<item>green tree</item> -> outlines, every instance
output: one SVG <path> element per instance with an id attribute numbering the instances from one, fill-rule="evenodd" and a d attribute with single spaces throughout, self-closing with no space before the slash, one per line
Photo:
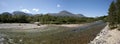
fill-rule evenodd
<path id="1" fill-rule="evenodd" d="M 1 17 L 0 16 L 1 22 L 7 23 L 8 21 L 10 23 L 12 20 L 12 14 L 7 12 L 5 12 L 0 15 Z"/>
<path id="2" fill-rule="evenodd" d="M 116 8 L 117 19 L 117 23 L 120 24 L 120 18 L 119 20 L 120 16 L 120 0 L 117 0 L 116 2 L 116 6 L 117 10 Z"/>
<path id="3" fill-rule="evenodd" d="M 30 21 L 27 20 L 28 16 L 26 15 L 22 15 L 16 14 L 13 16 L 14 22 L 21 23 L 28 23 Z"/>
<path id="4" fill-rule="evenodd" d="M 115 28 L 119 26 L 120 24 L 120 18 L 119 20 L 120 16 L 120 0 L 116 0 L 116 1 L 111 3 L 109 10 L 109 13 L 107 14 L 109 14 L 107 18 L 108 22 L 109 22 L 109 26 L 112 28 Z"/>
<path id="5" fill-rule="evenodd" d="M 117 16 L 116 11 L 116 7 L 114 2 L 112 2 L 110 6 L 108 14 L 109 14 L 107 19 L 109 23 L 109 26 L 112 27 L 116 27 L 117 21 Z"/>

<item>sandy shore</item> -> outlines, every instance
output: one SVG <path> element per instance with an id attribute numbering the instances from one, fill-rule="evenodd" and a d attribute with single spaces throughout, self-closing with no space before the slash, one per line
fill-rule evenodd
<path id="1" fill-rule="evenodd" d="M 38 26 L 35 24 L 23 23 L 2 23 L 4 24 L 0 24 L 0 29 L 4 28 L 5 29 L 9 28 L 16 29 L 30 29 L 37 28 L 41 28 L 49 26 L 57 26 L 70 27 L 78 27 L 86 24 L 63 24 L 59 25 L 51 24 L 48 25 L 48 24 Z"/>
<path id="2" fill-rule="evenodd" d="M 86 24 L 61 24 L 63 25 L 59 25 L 57 26 L 69 27 L 79 27 L 84 25 Z"/>
<path id="3" fill-rule="evenodd" d="M 91 42 L 90 44 L 120 44 L 120 31 L 119 31 L 116 29 L 110 30 L 108 26 L 107 26 L 97 35 L 99 36 L 95 36 L 97 37 L 92 41 Z"/>
<path id="4" fill-rule="evenodd" d="M 46 27 L 46 25 L 44 25 L 38 26 L 34 24 L 22 23 L 2 23 L 4 24 L 0 24 L 0 30 L 2 28 L 6 28 L 4 29 L 8 28 L 21 29 L 28 29 L 35 28 Z"/>

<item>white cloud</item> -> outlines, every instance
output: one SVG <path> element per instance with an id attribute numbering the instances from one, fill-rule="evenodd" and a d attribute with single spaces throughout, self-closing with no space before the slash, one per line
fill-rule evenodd
<path id="1" fill-rule="evenodd" d="M 39 9 L 35 8 L 31 9 L 21 9 L 20 11 L 28 13 L 35 13 L 39 12 Z"/>
<path id="2" fill-rule="evenodd" d="M 59 4 L 57 4 L 58 9 L 60 7 L 62 6 Z"/>
<path id="3" fill-rule="evenodd" d="M 29 13 L 31 12 L 27 9 L 22 9 L 21 11 L 24 12 Z"/>
<path id="4" fill-rule="evenodd" d="M 32 10 L 36 12 L 40 11 L 38 10 L 40 9 L 33 8 Z"/>

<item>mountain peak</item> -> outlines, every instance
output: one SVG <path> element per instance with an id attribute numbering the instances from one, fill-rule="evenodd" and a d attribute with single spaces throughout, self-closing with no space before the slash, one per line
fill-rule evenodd
<path id="1" fill-rule="evenodd" d="M 73 14 L 71 12 L 64 10 L 59 12 L 60 13 L 66 13 Z"/>
<path id="2" fill-rule="evenodd" d="M 59 15 L 67 16 L 65 15 L 75 15 L 65 10 L 62 11 L 61 12 L 60 10 Z"/>
<path id="3" fill-rule="evenodd" d="M 13 14 L 16 15 L 33 15 L 31 14 L 20 11 L 14 11 Z"/>
<path id="4" fill-rule="evenodd" d="M 71 13 L 65 10 L 62 11 L 59 12 L 61 13 L 62 12 L 66 12 Z"/>
<path id="5" fill-rule="evenodd" d="M 76 17 L 84 17 L 84 15 L 80 14 L 74 14 L 65 10 L 62 10 L 64 11 L 60 11 L 59 13 L 49 13 L 49 15 L 56 16 L 65 16 Z"/>

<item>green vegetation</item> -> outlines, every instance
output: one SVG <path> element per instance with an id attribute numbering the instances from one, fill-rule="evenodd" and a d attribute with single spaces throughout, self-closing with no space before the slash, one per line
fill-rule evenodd
<path id="1" fill-rule="evenodd" d="M 28 13 L 19 14 L 21 13 L 17 14 L 12 14 L 7 12 L 3 12 L 5 13 L 0 14 L 0 23 L 30 23 L 39 22 L 43 24 L 75 24 L 86 23 L 95 21 L 99 20 L 103 20 L 105 17 L 106 16 L 96 17 L 98 18 L 86 17 L 79 17 L 65 16 L 52 16 L 48 14 L 41 14 L 31 15 L 26 14 Z"/>
<path id="2" fill-rule="evenodd" d="M 107 21 L 106 17 L 108 16 L 105 15 L 103 16 L 101 16 L 94 19 L 99 20 L 101 20 L 105 22 Z"/>
<path id="3" fill-rule="evenodd" d="M 116 0 L 116 2 L 113 1 L 110 6 L 109 11 L 109 13 L 107 14 L 109 14 L 107 18 L 107 20 L 109 23 L 109 27 L 112 29 L 119 27 L 120 21 L 119 17 L 120 19 L 120 0 Z"/>

